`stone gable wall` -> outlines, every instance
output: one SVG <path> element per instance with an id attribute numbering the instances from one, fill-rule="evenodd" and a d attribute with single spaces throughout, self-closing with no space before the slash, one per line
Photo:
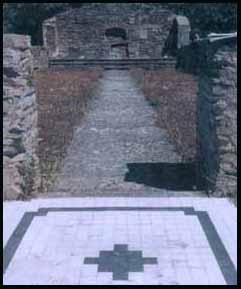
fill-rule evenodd
<path id="1" fill-rule="evenodd" d="M 110 28 L 117 27 L 125 29 L 128 39 L 129 58 L 160 58 L 164 44 L 172 24 L 174 17 L 172 13 L 166 10 L 157 9 L 148 14 L 140 10 L 136 11 L 130 8 L 128 4 L 111 6 L 110 4 L 101 4 L 96 6 L 70 10 L 44 22 L 43 26 L 44 36 L 44 41 L 45 45 L 49 51 L 51 57 L 62 58 L 70 57 L 75 58 L 98 59 L 111 58 L 111 45 L 115 44 L 115 40 L 111 40 L 105 36 L 105 31 Z"/>

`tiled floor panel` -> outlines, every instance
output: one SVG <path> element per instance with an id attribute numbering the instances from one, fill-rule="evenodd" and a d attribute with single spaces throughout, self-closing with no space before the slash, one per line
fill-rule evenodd
<path id="1" fill-rule="evenodd" d="M 11 285 L 103 285 L 124 284 L 137 285 L 217 285 L 236 284 L 237 244 L 236 224 L 237 224 L 236 208 L 226 199 L 184 198 L 79 198 L 75 199 L 65 199 L 35 200 L 26 203 L 16 202 L 10 202 L 4 203 L 4 285 Z"/>

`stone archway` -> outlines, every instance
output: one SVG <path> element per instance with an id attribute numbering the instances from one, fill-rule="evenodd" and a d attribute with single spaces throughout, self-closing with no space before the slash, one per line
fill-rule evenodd
<path id="1" fill-rule="evenodd" d="M 107 57 L 111 59 L 124 59 L 129 58 L 128 39 L 127 31 L 123 28 L 117 27 L 113 27 L 105 30 L 105 37 L 108 42 L 109 46 L 109 52 Z"/>

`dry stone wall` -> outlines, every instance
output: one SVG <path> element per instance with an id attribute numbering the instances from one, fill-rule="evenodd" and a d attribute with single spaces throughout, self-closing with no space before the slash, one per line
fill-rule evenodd
<path id="1" fill-rule="evenodd" d="M 201 175 L 206 184 L 206 187 L 210 194 L 217 196 L 228 196 L 237 197 L 237 55 L 236 38 L 229 40 L 222 40 L 211 43 L 207 41 L 194 43 L 190 46 L 183 49 L 180 53 L 178 62 L 178 66 L 186 71 L 196 74 L 199 80 L 198 98 L 197 107 L 197 133 L 198 139 L 197 143 L 198 149 L 198 157 Z"/>
<path id="2" fill-rule="evenodd" d="M 3 200 L 13 200 L 26 199 L 46 190 L 46 175 L 52 177 L 52 172 L 56 171 L 54 166 L 61 160 L 65 149 L 71 138 L 75 126 L 85 111 L 88 99 L 101 73 L 101 69 L 87 70 L 56 71 L 48 69 L 48 55 L 45 47 L 31 47 L 31 40 L 29 36 L 10 34 L 4 34 L 3 39 L 3 154 L 3 173 L 4 177 Z"/>
<path id="3" fill-rule="evenodd" d="M 38 133 L 37 128 L 37 111 L 35 90 L 32 79 L 33 67 L 33 57 L 31 51 L 30 37 L 21 35 L 5 34 L 3 37 L 3 172 L 4 178 L 3 199 L 7 200 L 14 199 L 21 199 L 34 194 L 38 189 L 39 180 L 38 165 L 38 158 L 36 153 Z"/>
<path id="4" fill-rule="evenodd" d="M 73 9 L 57 15 L 53 18 L 46 20 L 43 25 L 43 33 L 45 46 L 48 50 L 51 57 L 62 58 L 75 58 L 98 59 L 117 57 L 124 58 L 129 56 L 131 58 L 160 58 L 164 44 L 175 16 L 170 11 L 162 9 L 161 6 L 151 11 L 147 11 L 143 9 L 134 10 L 129 4 L 114 3 L 116 4 L 107 3 L 101 4 L 96 3 L 84 6 L 80 9 Z M 120 28 L 127 37 L 107 37 L 106 31 L 112 28 Z M 128 47 L 128 53 L 125 51 Z"/>

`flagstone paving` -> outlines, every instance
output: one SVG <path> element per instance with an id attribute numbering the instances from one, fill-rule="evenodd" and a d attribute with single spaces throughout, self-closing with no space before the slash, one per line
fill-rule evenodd
<path id="1" fill-rule="evenodd" d="M 83 122 L 81 127 L 76 128 L 72 143 L 69 147 L 61 169 L 51 190 L 50 196 L 76 196 L 93 195 L 97 196 L 104 195 L 151 195 L 156 194 L 161 196 L 176 195 L 167 188 L 156 188 L 149 186 L 147 191 L 145 184 L 125 181 L 125 176 L 128 172 L 127 163 L 180 163 L 182 160 L 171 143 L 165 130 L 160 128 L 156 124 L 154 108 L 147 102 L 141 90 L 127 71 L 110 70 L 104 72 L 98 88 L 90 104 L 89 110 Z M 177 195 L 194 195 L 186 190 L 182 192 L 178 192 Z M 195 195 L 202 195 L 202 192 L 195 192 Z"/>
<path id="2" fill-rule="evenodd" d="M 237 218 L 236 209 L 233 204 L 226 199 L 204 198 L 103 198 L 88 198 L 79 198 L 37 199 L 27 202 L 4 202 L 3 226 L 4 256 L 4 285 L 158 285 L 219 285 L 236 284 L 237 252 Z"/>

